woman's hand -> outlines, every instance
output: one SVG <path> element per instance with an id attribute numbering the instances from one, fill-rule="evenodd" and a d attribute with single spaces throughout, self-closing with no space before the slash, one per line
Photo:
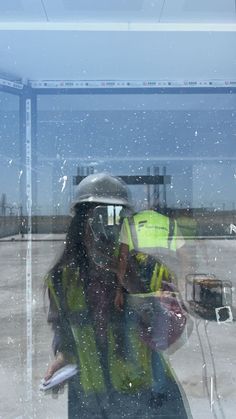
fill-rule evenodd
<path id="1" fill-rule="evenodd" d="M 45 381 L 49 380 L 55 372 L 61 368 L 65 365 L 66 365 L 66 360 L 64 354 L 60 352 L 58 352 L 56 356 L 56 358 L 48 368 L 46 372 L 45 377 L 44 376 Z"/>

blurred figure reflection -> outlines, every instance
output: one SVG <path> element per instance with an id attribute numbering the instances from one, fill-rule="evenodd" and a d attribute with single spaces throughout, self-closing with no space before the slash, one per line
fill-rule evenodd
<path id="1" fill-rule="evenodd" d="M 64 252 L 46 277 L 46 284 L 49 293 L 50 305 L 48 320 L 52 324 L 54 332 L 53 347 L 55 359 L 48 369 L 45 378 L 49 379 L 58 369 L 69 363 L 77 364 L 79 373 L 68 381 L 68 419 L 135 418 L 155 418 L 161 415 L 160 404 L 152 402 L 153 386 L 159 380 L 154 376 L 159 373 L 152 366 L 153 361 L 152 350 L 140 337 L 136 322 L 130 319 L 127 315 L 129 309 L 125 302 L 121 310 L 116 303 L 121 283 L 117 283 L 119 224 L 116 209 L 122 210 L 122 217 L 131 211 L 131 202 L 128 189 L 119 179 L 105 174 L 93 174 L 84 179 L 78 186 L 74 207 L 74 215 L 68 230 Z M 177 399 L 169 408 L 169 417 L 176 417 L 176 407 L 182 418 L 187 417 L 182 402 L 176 391 Z M 170 376 L 173 384 L 173 376 L 164 363 L 165 373 Z"/>
<path id="2" fill-rule="evenodd" d="M 118 309 L 125 307 L 128 313 L 129 323 L 136 323 L 139 327 L 139 336 L 150 350 L 150 359 L 152 380 L 150 404 L 151 408 L 157 408 L 157 412 L 164 417 L 173 417 L 178 418 L 190 417 L 190 412 L 187 416 L 183 401 L 183 391 L 179 389 L 169 366 L 163 354 L 163 350 L 168 348 L 183 332 L 186 322 L 186 313 L 182 302 L 177 301 L 178 288 L 176 271 L 181 276 L 185 270 L 185 262 L 184 241 L 175 220 L 154 210 L 144 210 L 124 219 L 120 235 L 120 248 L 118 272 L 118 280 L 119 286 L 116 293 L 115 304 Z M 170 310 L 179 318 L 179 323 L 171 319 Z"/>

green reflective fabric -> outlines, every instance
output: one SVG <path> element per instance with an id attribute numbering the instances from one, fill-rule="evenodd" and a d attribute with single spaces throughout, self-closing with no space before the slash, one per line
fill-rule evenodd
<path id="1" fill-rule="evenodd" d="M 144 211 L 136 214 L 132 217 L 128 218 L 124 220 L 126 227 L 128 242 L 129 250 L 132 251 L 133 249 L 138 250 L 138 249 L 159 248 L 170 249 L 176 252 L 176 244 L 177 226 L 175 221 L 173 221 L 173 230 L 170 237 L 171 224 L 169 217 L 165 216 L 154 211 Z"/>
<path id="2" fill-rule="evenodd" d="M 115 389 L 121 391 L 132 393 L 150 387 L 152 382 L 152 374 L 150 360 L 150 349 L 139 340 L 136 331 L 127 331 L 129 334 L 129 350 L 126 358 L 120 357 L 116 355 L 115 341 L 112 333 L 112 329 L 110 329 L 110 334 L 109 339 L 110 343 L 109 352 L 109 359 L 112 382 Z M 131 352 L 132 354 L 132 358 L 128 357 Z"/>
<path id="3" fill-rule="evenodd" d="M 150 291 L 153 292 L 160 290 L 162 285 L 162 281 L 164 280 L 167 282 L 171 281 L 170 280 L 170 273 L 166 266 L 156 263 L 151 279 L 150 287 Z"/>
<path id="4" fill-rule="evenodd" d="M 92 319 L 86 317 L 89 315 L 83 285 L 78 279 L 79 272 L 69 268 L 65 268 L 62 275 L 62 281 L 66 304 L 68 310 L 67 314 L 75 343 L 79 366 L 80 376 L 80 382 L 84 392 L 88 394 L 91 392 L 104 392 L 106 389 L 104 378 L 104 371 L 101 362 L 102 352 L 98 349 Z M 125 325 L 124 323 L 121 328 L 125 328 L 126 339 L 128 343 L 127 354 L 121 355 L 117 352 L 116 342 L 113 331 L 112 322 L 110 322 L 107 338 L 108 354 L 108 363 L 109 373 L 112 385 L 118 391 L 129 393 L 131 394 L 151 387 L 153 379 L 151 364 L 151 349 L 141 341 L 135 329 L 135 323 Z M 61 308 L 61 302 L 58 294 L 54 288 L 52 278 L 47 276 L 47 283 L 58 310 Z M 77 325 L 72 319 L 75 318 L 70 315 L 77 311 L 85 316 L 86 322 Z"/>
<path id="5" fill-rule="evenodd" d="M 81 385 L 85 393 L 93 391 L 104 391 L 105 387 L 102 369 L 96 345 L 94 331 L 92 325 L 88 324 L 77 326 L 70 324 L 71 330 L 74 338 L 77 354 L 79 364 Z M 87 307 L 85 299 L 85 295 L 82 283 L 78 281 L 79 272 L 69 268 L 64 268 L 62 275 L 63 292 L 65 296 L 65 301 L 67 308 L 68 319 L 70 319 L 70 312 L 80 311 L 81 312 L 87 312 Z M 54 287 L 52 279 L 49 274 L 46 280 L 49 288 L 58 310 L 62 308 L 60 299 Z M 62 311 L 64 314 L 65 308 Z"/>
<path id="6" fill-rule="evenodd" d="M 103 373 L 96 345 L 94 333 L 92 326 L 88 325 L 83 327 L 78 327 L 72 326 L 72 332 L 75 340 L 77 352 L 78 353 L 80 370 L 80 378 L 81 384 L 85 393 L 96 391 L 100 392 L 105 391 L 105 387 Z"/>

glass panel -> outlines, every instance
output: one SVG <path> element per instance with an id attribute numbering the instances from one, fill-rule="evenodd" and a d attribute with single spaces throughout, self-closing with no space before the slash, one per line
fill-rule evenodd
<path id="1" fill-rule="evenodd" d="M 1 415 L 5 417 L 14 417 L 22 412 L 17 406 L 23 398 L 24 388 L 25 354 L 25 259 L 26 254 L 25 248 L 20 241 L 16 242 L 20 235 L 20 227 L 22 208 L 22 200 L 20 187 L 22 176 L 22 163 L 20 157 L 19 116 L 19 97 L 5 92 L 0 92 L 0 164 L 1 168 L 0 187 L 0 247 L 1 281 L 0 287 L 1 291 L 1 306 L 0 310 L 1 324 L 1 376 L 3 380 L 3 385 L 2 389 L 3 401 L 1 404 Z M 12 398 L 14 393 L 17 398 Z"/>
<path id="2" fill-rule="evenodd" d="M 234 189 L 236 176 L 235 133 L 236 94 L 127 94 L 39 95 L 37 99 L 37 131 L 34 137 L 34 113 L 31 134 L 32 160 L 26 160 L 25 137 L 19 139 L 19 98 L 0 91 L 1 222 L 1 235 L 2 297 L 1 314 L 2 370 L 4 398 L 1 415 L 8 418 L 76 418 L 78 411 L 81 419 L 125 417 L 155 419 L 159 414 L 174 418 L 231 417 L 235 397 L 233 384 L 235 379 L 233 346 L 235 311 L 235 239 L 236 229 Z M 52 338 L 54 334 L 53 349 L 67 354 L 66 363 L 79 364 L 79 373 L 66 384 L 66 390 L 56 399 L 38 388 L 48 366 L 53 363 Z M 125 177 L 127 183 L 133 179 L 145 183 L 127 185 L 132 195 L 132 209 L 124 182 L 102 188 L 103 199 L 97 202 L 90 190 L 89 205 L 79 205 L 78 182 L 89 173 Z M 32 216 L 29 220 L 25 198 L 30 180 L 33 194 Z M 160 175 L 160 184 L 145 184 L 146 177 Z M 51 294 L 50 310 L 45 285 L 45 278 Z M 180 303 L 182 298 L 191 315 L 187 315 Z M 127 262 L 125 277 L 120 262 Z M 25 177 L 31 163 L 30 179 Z M 164 216 L 156 221 L 156 214 Z M 12 391 L 17 397 L 12 402 Z M 60 257 L 63 247 L 67 251 Z M 27 230 L 31 224 L 32 234 Z"/>
<path id="3" fill-rule="evenodd" d="M 26 160 L 26 145 L 25 116 L 20 107 L 20 98 L 16 95 L 0 91 L 0 163 L 1 167 L 0 188 L 0 226 L 1 300 L 0 316 L 1 320 L 1 363 L 0 368 L 2 380 L 2 400 L 0 417 L 9 418 L 57 417 L 66 412 L 66 402 L 60 404 L 57 410 L 50 399 L 47 403 L 47 414 L 45 415 L 44 397 L 39 390 L 39 385 L 48 361 L 48 348 L 51 344 L 51 333 L 45 321 L 45 312 L 46 302 L 44 303 L 42 278 L 46 273 L 61 245 L 61 241 L 37 241 L 37 235 L 36 220 L 27 218 L 29 213 L 26 208 L 26 173 L 32 163 L 32 169 L 28 174 L 33 193 L 36 189 L 34 174 L 38 168 L 30 158 Z M 32 220 L 32 235 L 27 233 Z M 26 139 L 33 145 L 33 136 Z"/>
<path id="4" fill-rule="evenodd" d="M 36 213 L 54 217 L 54 231 L 59 234 L 66 231 L 71 204 L 77 197 L 75 183 L 88 174 L 104 172 L 114 175 L 143 177 L 149 175 L 166 176 L 166 182 L 154 185 L 128 185 L 132 193 L 135 211 L 151 208 L 176 219 L 174 238 L 177 248 L 184 249 L 184 265 L 176 264 L 169 255 L 158 253 L 158 257 L 174 276 L 162 270 L 163 278 L 178 282 L 178 289 L 191 313 L 191 317 L 181 333 L 181 325 L 174 324 L 182 335 L 175 343 L 167 344 L 167 340 L 176 338 L 163 334 L 158 344 L 155 317 L 157 300 L 142 300 L 140 292 L 146 292 L 147 266 L 139 265 L 139 281 L 134 284 L 128 276 L 123 284 L 127 297 L 128 316 L 132 313 L 123 338 L 127 337 L 135 323 L 141 334 L 141 342 L 153 350 L 166 348 L 164 358 L 173 369 L 182 392 L 187 416 L 196 418 L 222 415 L 230 417 L 230 408 L 226 401 L 234 397 L 226 382 L 234 382 L 233 368 L 234 360 L 231 352 L 233 319 L 235 315 L 234 270 L 234 240 L 230 240 L 236 232 L 234 191 L 235 182 L 235 122 L 236 102 L 234 94 L 157 94 L 84 95 L 44 95 L 38 97 L 38 145 L 37 162 L 38 190 Z M 119 241 L 127 244 L 127 231 L 116 232 L 126 214 L 119 216 L 117 225 L 109 222 L 113 210 L 100 208 L 90 214 L 86 232 L 87 251 L 97 269 L 102 269 L 113 278 L 114 268 L 111 249 L 116 252 Z M 141 406 L 135 398 L 136 391 L 133 387 L 134 408 L 144 409 L 149 418 L 155 414 L 157 406 L 164 414 L 171 413 L 171 403 L 176 406 L 175 391 L 171 386 L 175 381 L 170 372 L 169 378 L 172 382 L 162 399 L 154 398 L 151 402 L 151 410 L 145 409 L 145 400 Z M 150 370 L 154 380 L 157 374 L 166 380 L 166 371 L 160 371 L 160 362 L 153 354 Z M 156 255 L 151 246 L 144 252 L 153 269 L 156 265 Z M 152 269 L 150 289 L 156 292 L 158 281 Z M 93 307 L 99 305 L 98 297 L 101 293 L 94 284 Z M 90 410 L 84 407 L 89 399 L 85 394 L 82 398 L 85 417 L 90 417 Z M 80 403 L 69 394 L 72 411 Z M 167 383 L 156 381 L 156 391 Z M 98 378 L 89 382 L 88 386 L 100 382 Z M 165 289 L 167 293 L 174 290 L 173 284 Z M 175 307 L 176 312 L 181 320 L 183 314 Z M 143 240 L 151 238 L 150 232 L 143 236 Z M 141 222 L 143 228 L 148 221 L 144 218 Z M 185 417 L 181 403 L 180 416 Z M 130 356 L 130 349 L 126 349 L 126 357 Z M 111 406 L 108 401 L 108 418 Z M 135 385 L 130 378 L 130 387 Z M 85 362 L 96 362 L 90 358 Z M 109 301 L 114 300 L 109 293 Z M 72 222 L 76 224 L 76 215 Z M 159 247 L 163 245 L 159 238 Z M 161 331 L 163 324 L 158 324 Z M 137 357 L 137 350 L 132 354 Z M 143 371 L 148 371 L 143 364 Z M 119 401 L 124 401 L 120 394 Z M 120 348 L 122 360 L 122 343 Z M 111 247 L 111 237 L 114 243 Z M 132 373 L 137 374 L 137 368 Z"/>
<path id="5" fill-rule="evenodd" d="M 1 121 L 0 126 L 0 151 L 1 173 L 0 185 L 1 205 L 1 216 L 18 215 L 21 206 L 20 187 L 21 168 L 20 163 L 20 152 L 19 129 L 19 97 L 6 93 L 0 92 L 0 117 Z"/>
<path id="6" fill-rule="evenodd" d="M 171 175 L 171 184 L 150 189 L 152 202 L 155 194 L 160 193 L 160 200 L 169 207 L 180 208 L 187 207 L 197 209 L 204 207 L 213 210 L 232 210 L 236 206 L 231 193 L 235 180 L 234 134 L 235 128 L 235 95 L 199 95 L 190 94 L 172 95 L 119 95 L 41 96 L 38 101 L 39 116 L 38 129 L 38 157 L 40 177 L 39 186 L 39 200 L 43 213 L 66 213 L 73 196 L 72 178 L 77 174 L 78 167 L 87 167 L 99 171 L 107 171 L 116 175 L 147 174 L 148 170 Z M 139 187 L 137 207 L 145 206 L 146 193 L 140 194 L 143 188 Z M 45 179 L 47 179 L 47 186 L 45 190 Z"/>

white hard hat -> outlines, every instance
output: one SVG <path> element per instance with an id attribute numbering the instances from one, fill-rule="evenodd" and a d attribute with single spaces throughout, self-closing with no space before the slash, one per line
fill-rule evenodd
<path id="1" fill-rule="evenodd" d="M 89 175 L 81 181 L 77 187 L 75 192 L 75 196 L 73 206 L 83 202 L 87 202 L 102 203 L 112 205 L 120 205 L 128 207 L 132 207 L 131 197 L 130 192 L 125 183 L 120 179 L 116 177 L 109 175 L 105 173 L 98 173 Z"/>

